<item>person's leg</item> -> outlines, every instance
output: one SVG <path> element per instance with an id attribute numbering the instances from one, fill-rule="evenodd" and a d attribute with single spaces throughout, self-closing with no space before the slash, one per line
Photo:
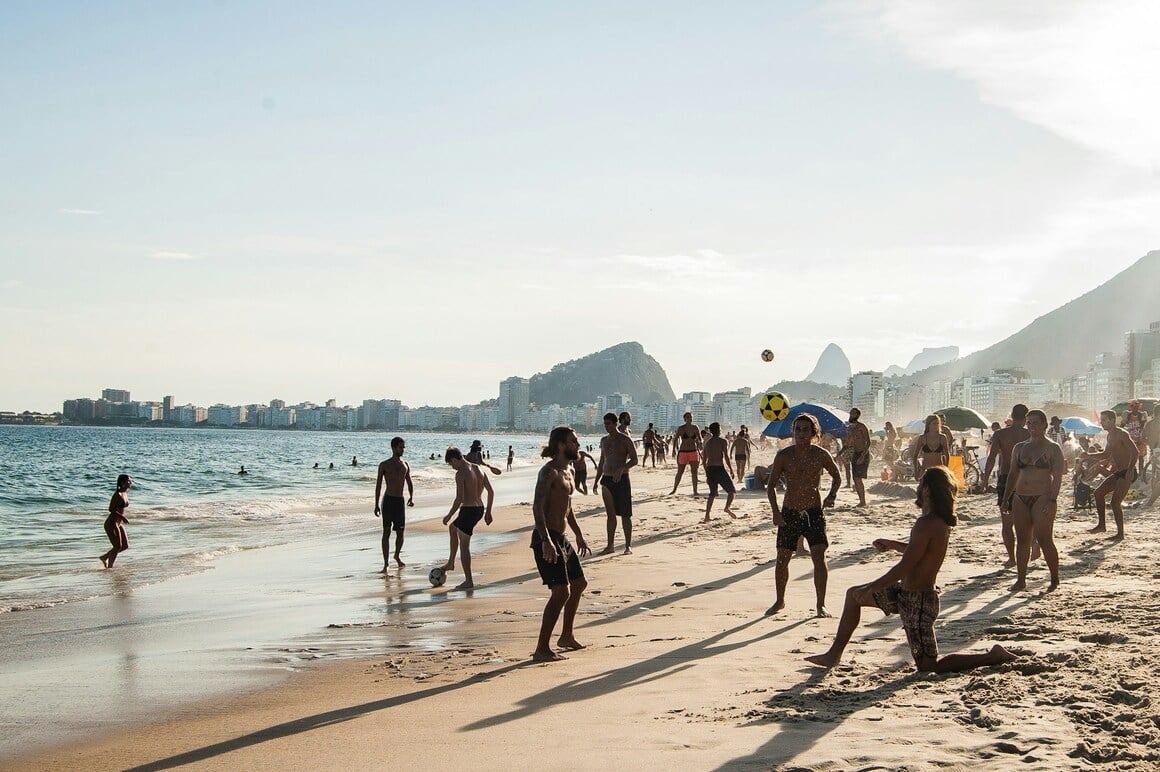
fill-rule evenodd
<path id="1" fill-rule="evenodd" d="M 459 534 L 460 558 L 463 571 L 465 576 L 465 580 L 453 589 L 470 589 L 474 587 L 473 579 L 471 571 L 470 534 L 460 531 Z"/>
<path id="2" fill-rule="evenodd" d="M 714 479 L 709 479 L 709 493 L 707 499 L 705 510 L 705 514 L 703 522 L 709 522 L 711 518 L 710 513 L 715 499 L 716 499 L 718 486 Z"/>
<path id="3" fill-rule="evenodd" d="M 735 489 L 731 485 L 727 491 L 727 500 L 724 509 L 725 512 L 735 519 L 736 515 L 732 509 L 732 505 L 735 499 Z"/>
<path id="4" fill-rule="evenodd" d="M 690 463 L 692 479 L 693 493 L 694 497 L 699 495 L 698 488 L 698 469 L 699 463 L 695 460 Z"/>
<path id="5" fill-rule="evenodd" d="M 621 523 L 625 539 L 625 543 L 624 554 L 632 554 L 631 548 L 632 538 L 632 521 L 631 517 L 621 517 Z"/>
<path id="6" fill-rule="evenodd" d="M 1047 565 L 1050 577 L 1048 591 L 1056 589 L 1060 580 L 1058 550 L 1054 542 L 1053 531 L 1055 516 L 1054 505 L 1044 496 L 1037 502 L 1031 514 L 1034 538 L 1040 549 Z"/>
<path id="7" fill-rule="evenodd" d="M 1011 567 L 1016 565 L 1015 547 L 1016 541 L 1015 536 L 1013 514 L 1009 511 L 1000 513 L 1001 521 L 1001 534 L 1003 543 L 1007 553 L 1008 558 L 1006 566 Z"/>
<path id="8" fill-rule="evenodd" d="M 395 529 L 395 548 L 394 555 L 395 561 L 398 567 L 405 567 L 405 563 L 401 561 L 400 555 L 404 540 L 404 529 L 400 527 Z"/>
<path id="9" fill-rule="evenodd" d="M 569 589 L 567 584 L 560 584 L 551 586 L 551 594 L 546 604 L 536 650 L 533 654 L 533 660 L 543 662 L 561 660 L 566 658 L 555 653 L 550 646 L 550 637 L 561 612 L 569 598 Z"/>
<path id="10" fill-rule="evenodd" d="M 381 547 L 383 558 L 383 567 L 380 573 L 386 573 L 389 566 L 390 544 L 390 526 L 386 519 L 386 514 L 384 511 L 383 516 L 384 516 L 383 531 L 381 539 Z"/>
<path id="11" fill-rule="evenodd" d="M 580 578 L 569 582 L 569 595 L 563 609 L 563 621 L 561 634 L 557 642 L 558 647 L 570 650 L 575 650 L 585 648 L 575 639 L 573 627 L 575 616 L 583 593 L 587 586 L 586 579 Z"/>
<path id="12" fill-rule="evenodd" d="M 1018 659 L 1017 655 L 1011 653 L 996 643 L 988 652 L 979 654 L 955 654 L 947 655 L 939 659 L 927 656 L 922 656 L 915 661 L 919 671 L 940 673 L 959 672 L 980 667 L 998 665 Z"/>
<path id="13" fill-rule="evenodd" d="M 811 558 L 813 563 L 816 598 L 816 617 L 823 618 L 832 616 L 825 607 L 825 599 L 828 581 L 828 569 L 825 557 L 827 545 L 821 544 L 810 547 Z"/>
<path id="14" fill-rule="evenodd" d="M 607 519 L 606 523 L 607 543 L 606 548 L 598 554 L 611 554 L 614 550 L 614 540 L 617 526 L 615 502 L 613 493 L 610 487 L 602 483 L 600 486 L 603 502 L 605 506 Z"/>
<path id="15" fill-rule="evenodd" d="M 1108 477 L 1104 481 L 1092 494 L 1095 501 L 1097 513 L 1097 525 L 1088 531 L 1092 533 L 1106 532 L 1106 498 L 1108 493 L 1114 490 L 1117 480 L 1112 477 Z"/>
<path id="16" fill-rule="evenodd" d="M 1012 592 L 1021 590 L 1026 587 L 1026 581 L 1027 567 L 1030 553 L 1033 527 L 1032 523 L 1031 512 L 1019 496 L 1015 495 L 1012 501 L 1011 515 L 1016 544 L 1015 551 L 1017 575 L 1017 581 L 1009 588 Z"/>
<path id="17" fill-rule="evenodd" d="M 872 594 L 864 585 L 857 587 L 852 587 L 847 590 L 843 609 L 835 636 L 830 648 L 823 654 L 806 657 L 806 661 L 827 668 L 836 665 L 839 661 L 854 632 L 860 623 L 861 607 L 877 607 Z"/>
<path id="18" fill-rule="evenodd" d="M 678 468 L 675 477 L 673 487 L 669 495 L 675 494 L 683 475 L 686 464 L 680 462 L 678 452 Z"/>
<path id="19" fill-rule="evenodd" d="M 456 555 L 459 550 L 459 530 L 452 524 L 448 526 L 449 530 L 449 535 L 450 549 L 448 561 L 441 567 L 445 571 L 451 571 L 455 569 L 455 559 Z"/>
<path id="20" fill-rule="evenodd" d="M 1116 486 L 1112 495 L 1111 506 L 1116 526 L 1116 534 L 1114 538 L 1119 539 L 1124 539 L 1124 517 L 1122 503 L 1130 487 L 1130 481 L 1126 478 L 1118 481 Z"/>
<path id="21" fill-rule="evenodd" d="M 772 615 L 784 608 L 784 597 L 788 579 L 788 566 L 793 556 L 793 550 L 778 547 L 777 552 L 775 570 L 775 602 L 770 608 L 766 610 L 765 615 Z"/>

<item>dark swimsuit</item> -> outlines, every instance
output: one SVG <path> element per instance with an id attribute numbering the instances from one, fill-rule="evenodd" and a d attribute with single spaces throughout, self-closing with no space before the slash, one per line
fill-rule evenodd
<path id="1" fill-rule="evenodd" d="M 1015 464 L 1017 468 L 1022 469 L 1029 466 L 1033 466 L 1038 469 L 1052 469 L 1052 462 L 1046 452 L 1032 463 L 1025 462 L 1020 455 L 1016 455 L 1015 460 Z M 1035 504 L 1042 494 L 1029 495 L 1027 494 L 1016 494 L 1028 509 L 1032 509 Z"/>

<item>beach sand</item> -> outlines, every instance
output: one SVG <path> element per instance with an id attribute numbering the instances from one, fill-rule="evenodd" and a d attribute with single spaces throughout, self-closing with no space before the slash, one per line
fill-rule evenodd
<path id="1" fill-rule="evenodd" d="M 617 554 L 584 560 L 590 586 L 578 614 L 576 636 L 588 647 L 555 664 L 530 662 L 546 596 L 529 551 L 530 507 L 522 502 L 497 510 L 495 528 L 512 533 L 514 540 L 476 557 L 473 594 L 431 588 L 423 579 L 429 566 L 412 566 L 386 582 L 384 613 L 318 632 L 338 649 L 354 638 L 369 645 L 363 659 L 303 667 L 277 686 L 179 706 L 97 737 L 3 762 L 4 769 L 334 769 L 433 768 L 508 769 L 522 764 L 547 769 L 647 768 L 760 769 L 1086 768 L 1103 761 L 1109 769 L 1155 768 L 1160 759 L 1160 710 L 1155 703 L 1157 629 L 1160 625 L 1157 510 L 1129 510 L 1124 543 L 1087 533 L 1095 515 L 1062 511 L 1056 527 L 1063 581 L 1059 591 L 1045 595 L 1046 569 L 1034 563 L 1026 592 L 1010 594 L 993 495 L 965 496 L 940 582 L 943 592 L 938 631 L 941 652 L 981 651 L 998 642 L 1022 655 L 1013 663 L 949 676 L 916 673 L 898 620 L 867 609 L 841 664 L 826 672 L 801 660 L 828 647 L 838 620 L 816 618 L 809 557 L 792 560 L 786 610 L 773 617 L 762 616 L 773 597 L 773 531 L 764 492 L 741 492 L 734 521 L 716 505 L 712 523 L 702 525 L 704 498 L 691 497 L 688 476 L 671 498 L 672 465 L 667 470 L 634 470 L 634 555 Z M 838 615 L 846 587 L 874 579 L 896 562 L 897 553 L 878 554 L 869 544 L 876 537 L 905 539 L 916 514 L 911 486 L 874 482 L 868 509 L 855 508 L 853 492 L 844 488 L 829 520 L 829 610 Z M 605 518 L 597 496 L 575 496 L 574 505 L 593 550 L 603 548 Z M 436 520 L 412 526 L 438 533 Z"/>

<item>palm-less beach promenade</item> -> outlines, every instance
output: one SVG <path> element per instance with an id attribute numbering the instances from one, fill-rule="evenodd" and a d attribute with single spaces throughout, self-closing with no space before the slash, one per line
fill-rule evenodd
<path id="1" fill-rule="evenodd" d="M 209 685 L 252 689 L 174 704 L 160 704 L 154 694 L 126 695 L 130 703 L 157 706 L 126 718 L 95 714 L 86 729 L 95 738 L 5 760 L 6 769 L 510 768 L 520 762 L 550 769 L 603 769 L 611 765 L 692 769 L 997 767 L 1059 769 L 1112 761 L 1112 768 L 1138 768 L 1160 760 L 1160 729 L 1150 696 L 1159 613 L 1155 556 L 1160 540 L 1155 510 L 1128 510 L 1128 539 L 1119 543 L 1086 532 L 1091 516 L 1061 514 L 1056 527 L 1064 579 L 1060 590 L 1045 595 L 1046 573 L 1040 564 L 1031 570 L 1028 592 L 1009 594 L 1011 571 L 1004 570 L 993 496 L 964 497 L 941 582 L 943 609 L 937 629 L 945 653 L 999 643 L 1022 654 L 1017 662 L 961 675 L 916 674 L 898 620 L 868 611 L 841 665 L 824 672 L 801 661 L 829 645 L 837 620 L 813 618 L 809 560 L 791 562 L 787 610 L 775 617 L 761 616 L 772 595 L 772 533 L 764 493 L 744 492 L 738 500 L 739 519 L 699 524 L 702 499 L 663 496 L 672 479 L 670 470 L 632 470 L 637 493 L 634 555 L 586 559 L 590 587 L 580 608 L 576 637 L 589 647 L 556 664 L 533 664 L 530 660 L 546 592 L 534 570 L 528 539 L 532 480 L 523 477 L 528 496 L 497 510 L 495 528 L 513 539 L 476 557 L 477 589 L 470 597 L 426 584 L 427 564 L 414 560 L 399 574 L 374 579 L 376 548 L 329 556 L 344 567 L 312 591 L 330 595 L 312 641 L 287 642 L 289 673 L 279 681 L 247 680 L 234 668 L 200 670 Z M 869 546 L 874 537 L 905 538 L 916 513 L 912 488 L 872 485 L 869 510 L 855 509 L 853 494 L 844 488 L 831 521 L 829 605 L 837 608 L 847 586 L 879 576 L 894 560 Z M 581 527 L 598 545 L 605 516 L 595 497 L 575 497 Z M 442 537 L 444 530 L 429 520 L 408 530 Z M 358 658 L 327 664 L 328 653 L 361 654 Z M 206 577 L 208 592 L 229 579 Z M 273 565 L 293 555 L 270 555 Z"/>

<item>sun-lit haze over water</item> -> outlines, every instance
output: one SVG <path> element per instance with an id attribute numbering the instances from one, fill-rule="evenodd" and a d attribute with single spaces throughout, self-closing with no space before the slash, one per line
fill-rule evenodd
<path id="1" fill-rule="evenodd" d="M 804 378 L 828 342 L 840 344 L 855 370 L 905 364 L 924 347 L 957 346 L 964 355 L 990 345 L 1118 273 L 1160 243 L 1160 124 L 1154 92 L 1160 7 L 1146 2 L 942 2 L 847 0 L 839 2 L 622 4 L 339 3 L 298 8 L 267 2 L 178 5 L 93 2 L 8 5 L 0 18 L 0 348 L 5 353 L 0 410 L 60 411 L 62 400 L 122 387 L 138 398 L 197 403 L 392 398 L 411 404 L 459 405 L 496 396 L 501 378 L 531 374 L 622 341 L 636 340 L 665 367 L 675 391 L 715 391 Z"/>

